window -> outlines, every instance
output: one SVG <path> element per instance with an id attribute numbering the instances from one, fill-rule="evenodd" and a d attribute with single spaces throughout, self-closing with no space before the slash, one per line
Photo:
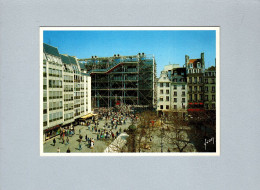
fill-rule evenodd
<path id="1" fill-rule="evenodd" d="M 212 92 L 215 92 L 215 86 L 212 86 Z"/>
<path id="2" fill-rule="evenodd" d="M 169 83 L 166 83 L 166 87 L 169 87 Z"/>
<path id="3" fill-rule="evenodd" d="M 160 109 L 163 109 L 163 105 L 160 105 Z"/>
<path id="4" fill-rule="evenodd" d="M 177 102 L 177 98 L 174 98 L 174 102 Z"/>
<path id="5" fill-rule="evenodd" d="M 49 114 L 49 122 L 52 122 L 52 114 Z"/>
<path id="6" fill-rule="evenodd" d="M 189 92 L 193 91 L 192 90 L 192 86 L 189 86 Z"/>
<path id="7" fill-rule="evenodd" d="M 166 101 L 169 101 L 169 96 L 166 96 Z"/>
<path id="8" fill-rule="evenodd" d="M 215 84 L 215 79 L 213 77 L 212 82 L 212 84 Z"/>
<path id="9" fill-rule="evenodd" d="M 197 86 L 194 86 L 194 91 L 197 92 Z"/>
<path id="10" fill-rule="evenodd" d="M 161 96 L 160 101 L 163 101 L 163 97 L 162 98 Z"/>
<path id="11" fill-rule="evenodd" d="M 212 109 L 215 109 L 215 104 L 212 104 Z"/>
<path id="12" fill-rule="evenodd" d="M 215 95 L 212 95 L 212 100 L 215 101 Z"/>
<path id="13" fill-rule="evenodd" d="M 202 101 L 202 94 L 199 94 L 199 100 Z"/>
<path id="14" fill-rule="evenodd" d="M 189 101 L 192 101 L 192 94 L 190 94 L 189 97 Z"/>
<path id="15" fill-rule="evenodd" d="M 199 77 L 199 83 L 202 83 L 202 77 Z"/>
<path id="16" fill-rule="evenodd" d="M 47 112 L 47 103 L 44 103 L 43 106 L 43 114 L 46 114 Z M 47 120 L 46 118 L 45 122 Z M 47 116 L 46 115 L 46 117 L 47 117 Z"/>
<path id="17" fill-rule="evenodd" d="M 182 89 L 185 89 L 185 85 L 182 85 Z"/>
<path id="18" fill-rule="evenodd" d="M 166 94 L 169 94 L 169 90 L 166 90 Z"/>
<path id="19" fill-rule="evenodd" d="M 197 94 L 194 95 L 194 100 L 197 101 Z"/>
<path id="20" fill-rule="evenodd" d="M 185 92 L 183 90 L 182 95 L 183 96 L 185 96 Z"/>
<path id="21" fill-rule="evenodd" d="M 205 95 L 205 101 L 208 101 L 208 95 Z"/>
<path id="22" fill-rule="evenodd" d="M 208 79 L 205 79 L 205 83 L 208 84 Z"/>
<path id="23" fill-rule="evenodd" d="M 194 83 L 197 83 L 197 77 L 194 78 Z"/>
<path id="24" fill-rule="evenodd" d="M 163 87 L 163 83 L 160 83 L 160 87 Z"/>
<path id="25" fill-rule="evenodd" d="M 208 92 L 208 87 L 206 85 L 205 90 L 205 92 Z"/>
<path id="26" fill-rule="evenodd" d="M 177 89 L 177 85 L 174 85 L 174 89 Z"/>
<path id="27" fill-rule="evenodd" d="M 177 96 L 177 92 L 175 90 L 174 92 L 174 96 Z"/>
<path id="28" fill-rule="evenodd" d="M 166 105 L 166 109 L 169 109 L 169 105 Z"/>
<path id="29" fill-rule="evenodd" d="M 186 102 L 185 101 L 185 98 L 182 98 L 182 103 Z"/>
<path id="30" fill-rule="evenodd" d="M 163 94 L 163 90 L 160 90 L 160 94 Z"/>
<path id="31" fill-rule="evenodd" d="M 177 109 L 177 105 L 174 105 L 174 109 Z"/>

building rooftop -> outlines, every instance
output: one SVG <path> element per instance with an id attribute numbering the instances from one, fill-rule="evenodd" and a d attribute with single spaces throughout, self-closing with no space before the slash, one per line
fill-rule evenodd
<path id="1" fill-rule="evenodd" d="M 44 43 L 43 44 L 43 50 L 45 53 L 59 57 L 60 57 L 60 56 L 59 52 L 57 48 Z"/>
<path id="2" fill-rule="evenodd" d="M 77 62 L 75 57 L 69 56 L 68 57 L 69 59 L 71 64 L 73 64 L 77 65 Z"/>
<path id="3" fill-rule="evenodd" d="M 61 53 L 61 58 L 63 63 L 67 64 L 71 64 L 70 61 L 70 60 L 67 55 L 62 55 Z"/>

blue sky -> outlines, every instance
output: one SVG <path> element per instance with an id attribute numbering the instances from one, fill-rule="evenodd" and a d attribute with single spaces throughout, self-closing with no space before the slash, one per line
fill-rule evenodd
<path id="1" fill-rule="evenodd" d="M 66 54 L 80 58 L 89 58 L 94 55 L 101 57 L 113 56 L 114 54 L 127 55 L 135 55 L 143 52 L 146 54 L 154 55 L 157 65 L 157 78 L 161 70 L 163 70 L 164 65 L 173 64 L 178 64 L 183 65 L 185 61 L 185 55 L 189 55 L 190 59 L 200 58 L 201 51 L 205 53 L 205 60 L 206 68 L 215 64 L 216 50 L 216 32 L 211 30 L 168 30 L 160 31 L 152 30 L 118 31 L 106 31 L 99 30 L 95 31 L 44 31 L 43 39 L 44 43 L 57 47 L 61 54 Z"/>

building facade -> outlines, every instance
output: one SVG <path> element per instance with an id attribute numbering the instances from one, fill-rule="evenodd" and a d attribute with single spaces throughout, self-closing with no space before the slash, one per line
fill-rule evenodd
<path id="1" fill-rule="evenodd" d="M 186 73 L 186 69 L 182 67 L 181 67 L 177 64 L 171 64 L 166 66 L 165 66 L 157 83 L 157 110 L 159 114 L 163 114 L 169 112 L 177 112 L 184 113 L 186 112 L 187 102 L 187 97 L 186 99 L 187 92 Z"/>
<path id="2" fill-rule="evenodd" d="M 187 79 L 188 97 L 188 104 L 189 106 L 188 111 L 192 111 L 195 109 L 199 109 L 199 108 L 204 106 L 204 76 L 205 68 L 204 53 L 201 53 L 201 57 L 198 59 L 189 59 L 189 55 L 185 55 L 185 63 L 187 75 Z"/>
<path id="3" fill-rule="evenodd" d="M 205 70 L 204 77 L 204 104 L 205 110 L 213 110 L 213 112 L 216 108 L 216 68 L 213 66 Z"/>
<path id="4" fill-rule="evenodd" d="M 177 111 L 181 113 L 185 114 L 187 107 L 187 81 L 186 72 L 186 68 L 182 68 L 178 67 L 180 68 L 174 68 L 172 69 L 171 78 L 172 83 L 171 85 L 173 98 L 172 99 L 172 107 L 173 111 Z"/>
<path id="5" fill-rule="evenodd" d="M 57 48 L 44 43 L 43 46 L 43 139 L 46 140 L 52 137 L 57 135 L 57 131 L 62 127 L 68 126 L 81 117 L 91 112 L 91 103 L 90 99 L 91 85 L 91 80 L 90 75 L 80 72 L 79 65 L 76 58 L 71 56 L 65 55 L 60 54 Z"/>

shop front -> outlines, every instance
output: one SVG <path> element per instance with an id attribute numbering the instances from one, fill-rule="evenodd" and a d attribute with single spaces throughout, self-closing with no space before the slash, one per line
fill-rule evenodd
<path id="1" fill-rule="evenodd" d="M 61 125 L 58 125 L 54 126 L 44 130 L 43 133 L 43 137 L 44 141 L 46 141 L 60 134 L 60 131 Z"/>

